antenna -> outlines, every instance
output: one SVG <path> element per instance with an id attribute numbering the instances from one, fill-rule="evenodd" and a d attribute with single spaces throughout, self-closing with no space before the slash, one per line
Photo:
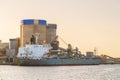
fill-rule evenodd
<path id="1" fill-rule="evenodd" d="M 95 46 L 94 51 L 94 55 L 97 55 L 97 48 Z"/>

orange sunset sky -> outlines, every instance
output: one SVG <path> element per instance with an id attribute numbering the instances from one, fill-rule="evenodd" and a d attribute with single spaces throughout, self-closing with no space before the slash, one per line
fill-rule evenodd
<path id="1" fill-rule="evenodd" d="M 115 57 L 120 57 L 120 0 L 0 0 L 0 40 L 2 40 L 2 42 L 8 42 L 10 38 L 13 38 L 20 37 L 20 21 L 24 19 L 43 19 L 47 20 L 47 23 L 54 23 L 58 25 L 57 32 L 58 35 L 68 43 L 71 43 L 73 47 L 77 46 L 82 53 L 85 53 L 87 51 L 93 51 L 95 47 L 96 47 L 98 51 L 97 52 L 98 55 L 102 54 L 106 54 Z M 60 45 L 60 46 L 67 47 L 61 40 Z"/>

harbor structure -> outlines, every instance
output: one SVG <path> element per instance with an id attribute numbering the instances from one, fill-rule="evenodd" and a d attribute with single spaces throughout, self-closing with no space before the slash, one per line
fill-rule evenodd
<path id="1" fill-rule="evenodd" d="M 100 62 L 100 58 L 93 55 L 93 52 L 89 52 L 88 51 L 87 56 L 81 56 L 77 48 L 75 49 L 72 48 L 71 44 L 67 44 L 68 46 L 68 48 L 64 50 L 63 49 L 59 47 L 59 41 L 57 40 L 58 36 L 56 36 L 56 32 L 57 26 L 56 24 L 47 24 L 47 21 L 45 20 L 40 20 L 29 19 L 25 20 L 22 20 L 21 28 L 20 32 L 21 36 L 20 37 L 21 43 L 21 47 L 19 49 L 17 57 L 18 61 L 18 65 L 98 65 Z"/>
<path id="2" fill-rule="evenodd" d="M 94 52 L 90 51 L 86 52 L 86 55 L 81 54 L 79 50 L 78 52 L 78 48 L 74 49 L 72 49 L 72 47 L 69 43 L 67 49 L 62 49 L 64 48 L 59 47 L 59 41 L 57 40 L 58 36 L 56 36 L 57 24 L 47 24 L 47 21 L 45 20 L 30 19 L 26 19 L 21 21 L 20 30 L 20 38 L 14 38 L 9 40 L 9 44 L 7 43 L 2 43 L 1 39 L 0 42 L 0 64 L 17 64 L 19 61 L 19 65 L 88 65 L 95 64 L 93 65 L 100 64 L 119 64 L 120 62 L 120 58 L 115 58 L 105 55 L 101 56 L 97 56 L 96 53 L 96 49 L 95 47 Z M 35 43 L 31 44 L 31 39 L 32 35 L 34 38 L 34 42 Z"/>

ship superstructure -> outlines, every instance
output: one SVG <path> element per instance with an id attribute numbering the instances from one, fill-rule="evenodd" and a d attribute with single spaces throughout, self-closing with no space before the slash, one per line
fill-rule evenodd
<path id="1" fill-rule="evenodd" d="M 32 65 L 30 66 L 36 65 L 34 66 L 41 65 L 48 65 L 46 66 L 51 65 L 96 65 L 100 64 L 100 58 L 94 56 L 90 57 L 85 56 L 81 54 L 78 52 L 74 51 L 71 53 L 70 53 L 67 51 L 59 50 L 61 49 L 56 50 L 52 50 L 51 46 L 45 45 L 46 46 L 42 45 L 25 45 L 27 46 L 23 48 L 19 48 L 19 53 L 17 54 L 20 54 L 16 57 L 18 57 L 18 64 L 21 65 Z"/>
<path id="2" fill-rule="evenodd" d="M 59 45 L 59 41 L 55 40 L 50 44 L 31 44 L 24 46 L 26 47 L 19 48 L 18 57 L 17 55 L 18 59 L 18 65 L 22 65 L 27 66 L 29 65 L 34 66 L 39 66 L 37 65 L 44 66 L 50 66 L 55 65 L 53 66 L 60 65 L 58 66 L 67 65 L 96 65 L 100 64 L 100 58 L 93 55 L 93 52 L 87 52 L 87 55 L 86 56 L 82 54 L 81 53 L 78 49 L 79 48 L 73 49 L 72 50 L 72 46 L 69 44 L 68 43 L 68 48 L 66 49 L 60 48 Z"/>

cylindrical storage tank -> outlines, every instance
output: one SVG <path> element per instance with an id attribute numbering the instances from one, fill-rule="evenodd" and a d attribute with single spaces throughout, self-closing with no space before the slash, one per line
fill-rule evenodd
<path id="1" fill-rule="evenodd" d="M 19 46 L 19 38 L 15 38 L 17 39 L 10 39 L 9 49 L 14 49 L 16 54 L 17 54 Z"/>
<path id="2" fill-rule="evenodd" d="M 48 24 L 48 28 L 55 29 L 57 29 L 57 24 Z"/>
<path id="3" fill-rule="evenodd" d="M 22 23 L 23 25 L 34 24 L 34 19 L 26 19 L 22 20 Z"/>
<path id="4" fill-rule="evenodd" d="M 22 47 L 26 45 L 24 44 L 29 44 L 30 43 L 30 39 L 32 35 L 33 35 L 35 31 L 35 27 L 37 27 L 34 25 L 38 24 L 38 20 L 32 19 L 26 19 L 22 20 L 22 23 L 20 27 L 20 46 Z"/>
<path id="5" fill-rule="evenodd" d="M 40 44 L 42 44 L 45 40 L 46 42 L 46 29 L 47 25 L 39 24 L 34 27 L 34 32 L 35 34 L 38 38 L 37 42 Z"/>
<path id="6" fill-rule="evenodd" d="M 11 49 L 15 49 L 16 45 L 16 39 L 10 39 L 10 43 L 9 48 Z"/>
<path id="7" fill-rule="evenodd" d="M 38 24 L 45 25 L 47 24 L 47 21 L 45 20 L 38 20 Z"/>
<path id="8" fill-rule="evenodd" d="M 34 28 L 35 28 L 34 24 L 30 24 L 32 25 L 21 25 L 20 31 L 20 35 L 21 47 L 25 46 L 25 44 L 29 44 L 30 43 L 30 39 L 32 35 L 33 35 L 35 31 Z"/>
<path id="9" fill-rule="evenodd" d="M 51 43 L 54 39 L 55 41 L 56 35 L 57 24 L 48 24 L 47 27 L 47 38 L 46 39 L 48 43 Z"/>
<path id="10" fill-rule="evenodd" d="M 86 56 L 89 57 L 93 57 L 94 55 L 94 53 L 90 51 L 88 52 L 86 52 Z"/>

